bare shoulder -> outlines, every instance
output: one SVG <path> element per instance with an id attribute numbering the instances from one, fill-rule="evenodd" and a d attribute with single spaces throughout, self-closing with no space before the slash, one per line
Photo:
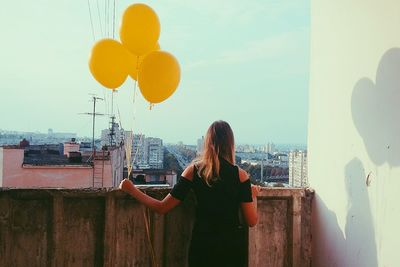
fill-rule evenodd
<path id="1" fill-rule="evenodd" d="M 193 180 L 194 166 L 193 162 L 192 164 L 191 164 L 183 171 L 182 176 L 183 177 L 191 181 Z"/>
<path id="2" fill-rule="evenodd" d="M 244 170 L 239 167 L 238 166 L 239 172 L 239 176 L 240 182 L 244 182 L 249 179 L 249 174 Z"/>

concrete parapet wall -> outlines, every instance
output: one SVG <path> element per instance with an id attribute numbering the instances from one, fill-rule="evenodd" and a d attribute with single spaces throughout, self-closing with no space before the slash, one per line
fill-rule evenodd
<path id="1" fill-rule="evenodd" d="M 118 190 L 102 189 L 14 189 L 0 188 L 0 266 L 152 266 L 153 258 L 159 266 L 186 266 L 188 248 L 194 216 L 194 197 L 190 196 L 180 205 L 166 215 L 159 215 L 149 211 L 128 195 Z M 249 230 L 249 266 L 311 266 L 311 226 L 310 222 L 312 191 L 305 189 L 275 189 L 262 189 L 258 198 L 259 224 Z M 146 193 L 161 199 L 168 193 L 170 189 L 145 188 Z M 149 224 L 146 228 L 145 216 Z M 151 247 L 155 250 L 153 257 Z"/>

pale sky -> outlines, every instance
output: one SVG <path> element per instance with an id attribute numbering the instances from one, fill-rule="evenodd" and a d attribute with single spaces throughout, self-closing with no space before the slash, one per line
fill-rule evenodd
<path id="1" fill-rule="evenodd" d="M 193 145 L 213 121 L 220 119 L 228 121 L 233 128 L 237 143 L 264 144 L 268 142 L 283 143 L 307 143 L 310 8 L 309 0 L 266 0 L 252 1 L 222 0 L 214 1 L 168 0 L 164 1 L 142 1 L 154 9 L 159 17 L 161 25 L 160 47 L 177 57 L 181 67 L 181 82 L 174 95 L 151 110 L 139 91 L 135 107 L 133 103 L 134 82 L 129 76 L 114 98 L 114 112 L 125 129 L 161 138 L 166 142 L 182 141 Z M 17 0 L 4 2 L 0 10 L 0 31 L 2 36 L 0 46 L 0 87 L 1 93 L 0 118 L 0 129 L 9 130 L 46 132 L 49 127 L 55 132 L 74 132 L 81 136 L 91 136 L 91 118 L 77 113 L 92 112 L 92 105 L 89 94 L 95 94 L 107 100 L 98 104 L 97 112 L 111 113 L 111 91 L 103 87 L 93 79 L 88 67 L 88 56 L 94 43 L 87 1 L 54 1 L 47 0 L 25 1 Z M 113 0 L 89 0 L 96 41 L 112 34 Z M 116 0 L 115 39 L 119 39 L 119 25 L 124 8 L 136 2 Z M 108 117 L 96 120 L 96 135 L 100 136 L 100 131 L 108 126 Z"/>

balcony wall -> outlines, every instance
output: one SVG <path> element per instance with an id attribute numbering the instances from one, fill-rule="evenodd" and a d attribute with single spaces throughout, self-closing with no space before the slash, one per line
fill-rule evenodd
<path id="1" fill-rule="evenodd" d="M 61 190 L 55 189 L 14 189 L 0 188 L 0 266 L 152 266 L 152 257 L 150 239 L 154 250 L 154 258 L 159 266 L 186 266 L 188 245 L 190 239 L 194 213 L 194 199 L 191 195 L 179 206 L 166 215 L 160 215 L 150 212 L 128 195 L 118 190 L 102 189 Z M 313 192 L 306 189 L 275 189 L 262 189 L 258 200 L 259 224 L 249 230 L 249 266 L 311 266 L 311 204 Z M 149 188 L 145 192 L 160 199 L 168 193 L 170 189 Z M 148 229 L 146 225 L 145 215 L 148 219 Z M 147 237 L 147 228 L 150 238 Z"/>

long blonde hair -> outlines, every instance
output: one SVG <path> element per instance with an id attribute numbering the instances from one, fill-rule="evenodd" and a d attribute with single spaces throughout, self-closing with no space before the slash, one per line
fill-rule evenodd
<path id="1" fill-rule="evenodd" d="M 203 151 L 201 155 L 197 157 L 194 161 L 194 163 L 197 167 L 199 176 L 203 178 L 207 184 L 207 185 L 211 186 L 211 184 L 214 180 L 218 179 L 220 170 L 220 163 L 219 156 L 232 164 L 235 164 L 235 152 L 234 137 L 233 132 L 229 124 L 225 121 L 219 120 L 211 124 L 207 131 L 204 141 Z"/>

